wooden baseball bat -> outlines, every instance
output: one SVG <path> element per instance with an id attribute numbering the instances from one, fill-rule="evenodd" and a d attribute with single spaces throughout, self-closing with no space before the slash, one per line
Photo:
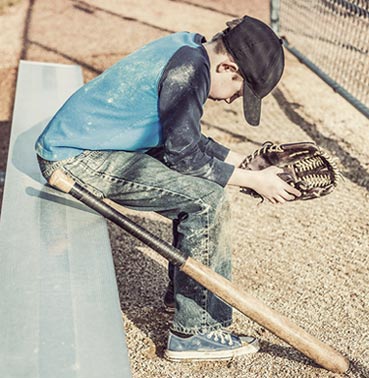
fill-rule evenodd
<path id="1" fill-rule="evenodd" d="M 345 373 L 349 367 L 349 361 L 342 355 L 330 346 L 322 342 L 308 333 L 289 319 L 272 309 L 256 298 L 249 294 L 244 292 L 236 285 L 190 257 L 184 257 L 179 250 L 132 221 L 122 213 L 123 207 L 107 199 L 101 200 L 89 192 L 61 171 L 57 169 L 50 178 L 49 183 L 63 192 L 68 193 L 113 222 L 146 244 L 199 283 L 230 305 L 277 336 L 321 366 L 335 373 Z"/>

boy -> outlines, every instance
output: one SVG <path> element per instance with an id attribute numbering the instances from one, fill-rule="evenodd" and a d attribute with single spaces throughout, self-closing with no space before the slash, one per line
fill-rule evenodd
<path id="1" fill-rule="evenodd" d="M 231 255 L 228 229 L 230 214 L 224 188 L 229 184 L 251 188 L 273 203 L 283 203 L 301 194 L 278 177 L 279 169 L 272 167 L 256 172 L 237 169 L 245 157 L 202 135 L 200 125 L 204 102 L 209 98 L 216 101 L 223 100 L 229 103 L 243 96 L 244 115 L 248 123 L 255 126 L 259 124 L 261 99 L 270 92 L 280 79 L 284 66 L 284 56 L 280 41 L 266 24 L 247 16 L 229 23 L 228 28 L 217 35 L 208 43 L 197 33 L 176 33 L 152 42 L 120 61 L 73 94 L 52 119 L 36 143 L 36 151 L 42 173 L 47 180 L 55 169 L 60 168 L 76 181 L 100 197 L 107 197 L 123 205 L 137 210 L 154 211 L 173 221 L 173 243 L 184 255 L 193 257 L 227 278 L 231 279 Z M 242 338 L 226 331 L 232 320 L 232 309 L 183 273 L 170 267 L 171 284 L 175 311 L 165 355 L 169 360 L 212 360 L 230 358 L 259 350 L 257 340 L 250 337 Z"/>

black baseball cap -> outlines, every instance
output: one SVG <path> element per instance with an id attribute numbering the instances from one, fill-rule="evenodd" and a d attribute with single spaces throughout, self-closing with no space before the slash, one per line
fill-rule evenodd
<path id="1" fill-rule="evenodd" d="M 246 120 L 250 125 L 255 126 L 259 125 L 261 110 L 261 100 L 276 86 L 282 75 L 284 67 L 284 54 L 281 40 L 277 36 L 270 27 L 261 21 L 246 15 L 239 24 L 233 28 L 228 28 L 223 31 L 223 39 L 226 49 L 232 56 L 235 62 L 239 66 L 239 70 L 244 80 L 243 95 L 243 99 L 244 115 Z"/>

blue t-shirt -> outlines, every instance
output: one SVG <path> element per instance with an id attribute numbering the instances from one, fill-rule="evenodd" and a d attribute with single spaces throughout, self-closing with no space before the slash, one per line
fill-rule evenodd
<path id="1" fill-rule="evenodd" d="M 163 149 L 163 160 L 171 168 L 183 173 L 206 178 L 224 186 L 235 168 L 223 161 L 229 150 L 201 134 L 200 121 L 204 104 L 207 99 L 210 88 L 210 64 L 206 51 L 202 45 L 203 37 L 197 34 L 183 32 L 173 34 L 152 42 L 124 58 L 73 94 L 57 112 L 36 142 L 36 152 L 44 159 L 54 161 L 66 159 L 77 155 L 86 150 L 119 150 L 145 152 L 154 147 Z"/>

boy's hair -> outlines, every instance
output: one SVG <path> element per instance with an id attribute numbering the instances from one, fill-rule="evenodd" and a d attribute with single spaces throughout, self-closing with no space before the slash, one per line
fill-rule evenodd
<path id="1" fill-rule="evenodd" d="M 217 33 L 211 38 L 210 42 L 215 44 L 214 45 L 215 53 L 220 54 L 229 54 L 224 44 L 223 39 L 224 31 L 222 31 Z M 226 22 L 228 29 L 232 29 L 242 22 L 243 18 L 239 18 Z"/>

